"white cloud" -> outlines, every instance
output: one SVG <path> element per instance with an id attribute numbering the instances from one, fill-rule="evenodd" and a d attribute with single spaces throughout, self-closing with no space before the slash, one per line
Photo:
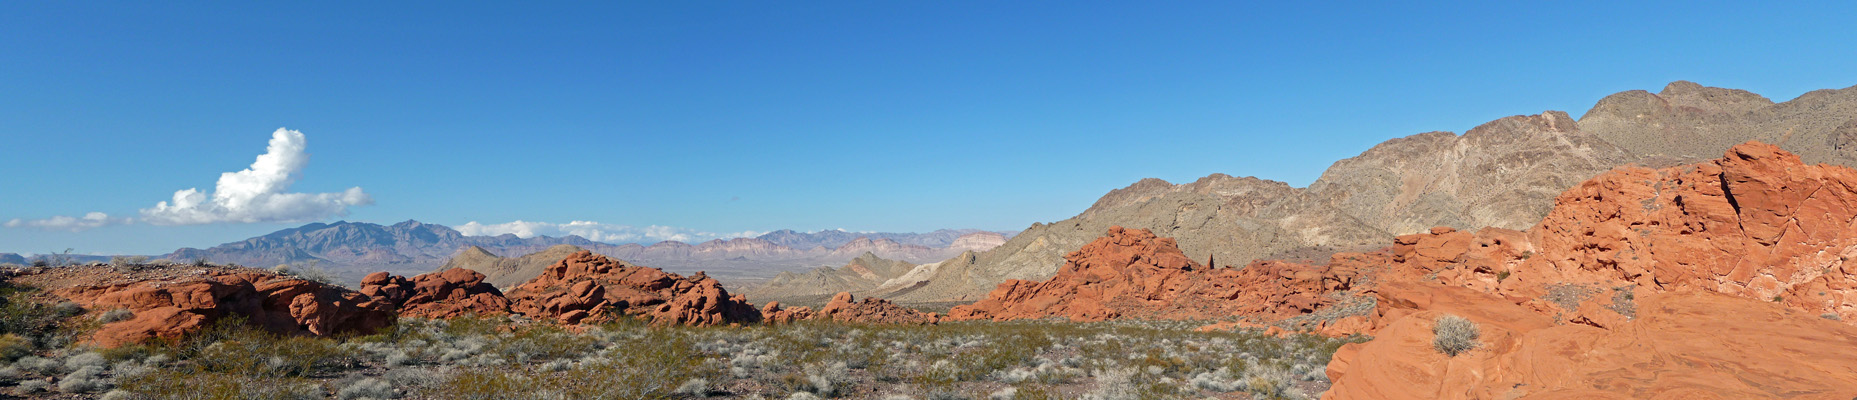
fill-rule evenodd
<path id="1" fill-rule="evenodd" d="M 354 187 L 338 193 L 286 193 L 308 161 L 305 136 L 298 131 L 279 128 L 272 135 L 265 154 L 259 155 L 250 167 L 242 171 L 222 173 L 213 192 L 209 194 L 192 188 L 175 192 L 171 201 L 164 201 L 140 211 L 141 219 L 112 217 L 100 212 L 92 212 L 80 217 L 59 216 L 34 220 L 13 219 L 2 225 L 8 228 L 30 227 L 39 229 L 80 231 L 104 226 L 145 222 L 157 225 L 186 225 L 219 223 L 300 222 L 347 214 L 347 207 L 369 205 L 374 202 L 360 187 Z"/>
<path id="2" fill-rule="evenodd" d="M 685 228 L 654 225 L 643 227 L 602 223 L 591 221 L 573 221 L 566 223 L 518 221 L 496 224 L 484 224 L 474 221 L 455 227 L 461 233 L 472 236 L 489 236 L 505 234 L 513 234 L 522 238 L 531 238 L 539 235 L 556 237 L 574 235 L 595 241 L 612 243 L 674 241 L 693 243 L 711 240 L 758 236 L 766 232 L 747 231 L 728 233 L 714 233 Z"/>
<path id="3" fill-rule="evenodd" d="M 80 217 L 56 216 L 49 218 L 32 220 L 12 219 L 3 225 L 8 228 L 29 227 L 50 230 L 66 230 L 75 232 L 111 225 L 126 224 L 134 222 L 132 218 L 111 217 L 101 212 L 92 212 Z"/>
<path id="4" fill-rule="evenodd" d="M 305 136 L 299 131 L 280 128 L 273 133 L 265 154 L 260 155 L 247 170 L 222 173 L 211 195 L 192 188 L 175 192 L 171 202 L 161 202 L 154 207 L 141 210 L 142 220 L 157 225 L 185 225 L 214 223 L 299 222 L 345 215 L 348 207 L 369 205 L 374 202 L 359 186 L 335 193 L 286 193 L 308 161 Z"/>

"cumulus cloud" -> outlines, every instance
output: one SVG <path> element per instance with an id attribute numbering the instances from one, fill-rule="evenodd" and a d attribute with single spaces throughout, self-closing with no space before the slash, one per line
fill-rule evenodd
<path id="1" fill-rule="evenodd" d="M 50 230 L 65 230 L 75 232 L 111 225 L 126 224 L 134 222 L 132 218 L 113 217 L 101 212 L 92 212 L 80 217 L 58 216 L 49 218 L 32 220 L 12 219 L 3 225 L 8 228 L 29 227 Z"/>
<path id="2" fill-rule="evenodd" d="M 346 215 L 348 207 L 369 205 L 374 202 L 360 187 L 354 187 L 338 193 L 288 193 L 288 189 L 296 180 L 308 161 L 305 136 L 298 131 L 279 128 L 272 135 L 265 154 L 260 155 L 250 167 L 242 171 L 222 173 L 213 192 L 209 194 L 192 188 L 175 192 L 171 201 L 160 202 L 154 207 L 141 210 L 142 220 L 156 225 L 185 225 L 214 223 L 299 222 Z"/>
<path id="3" fill-rule="evenodd" d="M 259 155 L 250 167 L 242 171 L 222 173 L 212 193 L 192 188 L 175 192 L 171 199 L 140 211 L 141 218 L 113 217 L 101 212 L 92 212 L 80 217 L 59 216 L 34 220 L 14 219 L 0 225 L 10 228 L 36 228 L 50 230 L 80 231 L 104 226 L 145 222 L 157 225 L 185 225 L 217 223 L 299 222 L 345 215 L 348 207 L 373 204 L 372 198 L 358 187 L 335 193 L 287 193 L 308 161 L 305 136 L 298 131 L 279 128 L 272 135 L 265 154 Z"/>
<path id="4" fill-rule="evenodd" d="M 518 221 L 495 224 L 484 224 L 474 221 L 455 227 L 461 233 L 472 236 L 489 236 L 505 234 L 513 234 L 524 239 L 539 236 L 560 236 L 575 235 L 594 241 L 614 243 L 672 241 L 691 243 L 711 240 L 758 236 L 766 232 L 747 231 L 728 233 L 714 233 L 685 228 L 653 225 L 642 227 L 602 223 L 591 221 L 573 221 L 565 223 Z"/>

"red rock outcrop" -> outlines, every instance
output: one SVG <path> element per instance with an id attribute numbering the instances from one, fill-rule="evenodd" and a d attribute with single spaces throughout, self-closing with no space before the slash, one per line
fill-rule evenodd
<path id="1" fill-rule="evenodd" d="M 760 310 L 763 321 L 770 323 L 791 323 L 796 321 L 812 319 L 817 315 L 810 307 L 805 307 L 783 308 L 778 301 L 770 301 Z"/>
<path id="2" fill-rule="evenodd" d="M 143 342 L 153 338 L 177 339 L 229 316 L 242 316 L 254 325 L 277 334 L 327 336 L 344 333 L 368 333 L 393 324 L 395 317 L 390 305 L 344 288 L 253 269 L 218 267 L 180 267 L 176 266 L 135 272 L 135 276 L 124 276 L 106 267 L 72 267 L 53 269 L 42 274 L 19 278 L 20 283 L 41 287 L 92 310 L 127 309 L 134 315 L 131 319 L 105 324 L 93 335 L 91 341 L 101 346 L 110 347 Z"/>
<path id="3" fill-rule="evenodd" d="M 538 318 L 552 318 L 564 324 L 610 320 L 623 316 L 640 316 L 650 319 L 653 324 L 667 324 L 703 326 L 758 321 L 761 315 L 740 295 L 732 296 L 715 280 L 700 272 L 688 278 L 657 269 L 633 265 L 581 250 L 550 266 L 539 276 L 508 292 L 512 311 Z"/>
<path id="4" fill-rule="evenodd" d="M 1103 236 L 1066 256 L 1066 263 L 1054 277 L 1044 282 L 1013 280 L 1000 285 L 985 299 L 970 305 L 957 306 L 949 313 L 952 320 L 993 320 L 1030 319 L 1060 316 L 1076 321 L 1100 321 L 1115 318 L 1189 319 L 1216 319 L 1230 316 L 1309 312 L 1334 301 L 1324 294 L 1349 287 L 1358 272 L 1351 265 L 1321 266 L 1281 262 L 1259 262 L 1242 269 L 1208 269 L 1185 257 L 1171 238 L 1160 238 L 1147 230 L 1113 227 Z"/>
<path id="5" fill-rule="evenodd" d="M 848 292 L 840 292 L 828 303 L 820 309 L 815 318 L 846 322 L 896 324 L 937 324 L 942 317 L 934 313 L 925 312 L 900 306 L 886 300 L 877 298 L 868 298 L 858 301 Z"/>
<path id="6" fill-rule="evenodd" d="M 1380 300 L 1377 317 L 1391 322 L 1376 331 L 1373 341 L 1343 346 L 1326 371 L 1335 384 L 1323 399 L 1676 399 L 1851 398 L 1857 394 L 1857 328 L 1779 304 L 1693 289 L 1638 296 L 1636 318 L 1603 328 L 1580 324 L 1556 324 L 1553 318 L 1504 298 L 1470 289 L 1425 283 L 1388 282 L 1375 289 Z M 1481 327 L 1480 346 L 1451 358 L 1433 348 L 1433 322 L 1445 314 L 1465 317 Z"/>
<path id="7" fill-rule="evenodd" d="M 1718 161 L 1661 169 L 1621 166 L 1563 193 L 1545 220 L 1527 232 L 1485 229 L 1472 236 L 1446 229 L 1396 239 L 1395 259 L 1379 273 L 1386 280 L 1372 288 L 1381 303 L 1368 328 L 1377 339 L 1342 348 L 1328 371 L 1335 384 L 1327 399 L 1511 398 L 1849 398 L 1857 393 L 1857 363 L 1850 362 L 1857 333 L 1848 322 L 1857 306 L 1857 278 L 1844 264 L 1857 250 L 1857 171 L 1837 166 L 1805 165 L 1795 156 L 1770 145 L 1752 142 L 1733 147 Z M 1448 358 L 1430 347 L 1432 321 L 1444 314 L 1465 316 L 1484 328 L 1483 348 Z"/>
<path id="8" fill-rule="evenodd" d="M 360 293 L 371 296 L 395 306 L 400 316 L 427 318 L 449 318 L 470 315 L 500 315 L 509 313 L 510 303 L 501 291 L 485 281 L 485 275 L 472 270 L 457 268 L 431 273 L 421 274 L 411 278 L 379 272 L 366 276 L 361 282 Z"/>

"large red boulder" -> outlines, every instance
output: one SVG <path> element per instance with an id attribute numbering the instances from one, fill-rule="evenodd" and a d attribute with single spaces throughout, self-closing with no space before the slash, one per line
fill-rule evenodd
<path id="1" fill-rule="evenodd" d="M 325 336 L 347 333 L 368 333 L 394 324 L 395 316 L 389 304 L 341 287 L 253 269 L 217 267 L 168 267 L 158 271 L 142 271 L 131 277 L 120 276 L 106 267 L 70 267 L 51 270 L 45 274 L 21 278 L 22 283 L 48 288 L 52 293 L 94 310 L 127 309 L 135 315 L 127 320 L 104 324 L 91 338 L 94 343 L 107 347 L 144 342 L 153 338 L 177 339 L 227 317 L 241 316 L 256 326 L 277 334 Z"/>
<path id="2" fill-rule="evenodd" d="M 640 316 L 650 319 L 652 323 L 701 326 L 760 321 L 760 313 L 741 296 L 729 294 L 716 280 L 701 273 L 686 277 L 653 268 L 637 266 L 581 250 L 546 268 L 541 275 L 507 292 L 512 311 L 533 317 L 551 318 L 566 324 L 609 320 L 625 316 Z"/>
<path id="3" fill-rule="evenodd" d="M 501 291 L 485 281 L 485 275 L 468 269 L 455 268 L 437 272 L 417 275 L 411 278 L 379 272 L 366 276 L 361 282 L 360 292 L 394 305 L 401 316 L 428 318 L 449 318 L 467 315 L 500 315 L 509 313 L 510 303 Z"/>

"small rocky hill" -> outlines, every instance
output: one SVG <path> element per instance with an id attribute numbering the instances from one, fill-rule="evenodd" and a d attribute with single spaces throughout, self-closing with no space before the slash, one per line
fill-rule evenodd
<path id="1" fill-rule="evenodd" d="M 740 292 L 755 301 L 777 301 L 789 304 L 808 304 L 819 303 L 824 299 L 841 292 L 868 293 L 885 282 L 899 277 L 913 269 L 916 265 L 904 261 L 881 258 L 873 253 L 867 252 L 840 267 L 823 266 L 805 272 L 783 272 L 767 283 L 744 289 Z"/>
<path id="2" fill-rule="evenodd" d="M 440 267 L 439 271 L 454 269 L 468 269 L 486 275 L 485 282 L 499 288 L 513 288 L 540 275 L 545 268 L 573 254 L 585 250 L 577 246 L 569 245 L 556 245 L 541 251 L 513 258 L 500 257 L 480 247 L 472 246 L 466 247 Z"/>

